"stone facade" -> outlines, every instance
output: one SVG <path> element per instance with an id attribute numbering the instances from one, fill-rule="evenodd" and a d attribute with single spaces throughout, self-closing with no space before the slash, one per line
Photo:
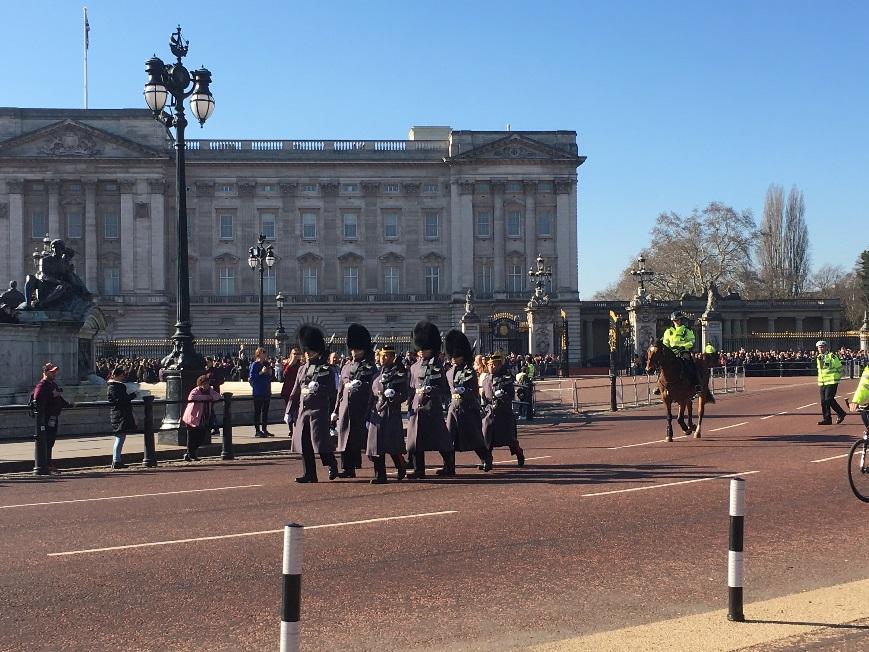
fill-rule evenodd
<path id="1" fill-rule="evenodd" d="M 577 170 L 581 163 L 575 131 L 491 132 L 429 127 L 412 129 L 407 140 L 189 140 L 186 146 L 192 331 L 199 337 L 254 336 L 257 330 L 258 278 L 247 266 L 248 249 L 262 232 L 273 242 L 278 261 L 266 283 L 266 330 L 273 331 L 278 319 L 272 296 L 279 290 L 288 297 L 282 320 L 291 338 L 301 325 L 311 323 L 341 334 L 350 320 L 365 323 L 373 333 L 407 335 L 415 321 L 428 316 L 444 328 L 458 326 L 463 315 L 465 291 L 473 287 L 484 334 L 498 315 L 520 314 L 529 296 L 527 270 L 539 253 L 553 269 L 551 296 L 569 315 L 572 341 L 581 342 L 577 277 Z M 63 238 L 77 253 L 74 263 L 109 322 L 104 338 L 160 338 L 170 335 L 175 314 L 174 151 L 164 129 L 144 110 L 0 109 L 0 280 L 22 279 L 32 266 L 30 258 L 46 233 Z M 579 361 L 579 346 L 570 355 Z"/>

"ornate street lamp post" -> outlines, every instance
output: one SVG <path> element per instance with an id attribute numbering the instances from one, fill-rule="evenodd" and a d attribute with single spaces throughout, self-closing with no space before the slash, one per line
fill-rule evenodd
<path id="1" fill-rule="evenodd" d="M 279 314 L 279 325 L 274 334 L 279 359 L 283 359 L 285 356 L 285 344 L 288 338 L 282 323 L 282 313 L 285 303 L 285 296 L 280 292 L 276 295 L 275 299 Z"/>
<path id="2" fill-rule="evenodd" d="M 259 347 L 264 347 L 264 280 L 265 270 L 272 268 L 275 263 L 275 258 L 272 244 L 266 244 L 266 240 L 265 236 L 261 234 L 256 245 L 249 249 L 249 254 L 248 263 L 251 269 L 255 271 L 259 271 L 260 276 L 259 293 L 259 338 L 258 336 Z"/>
<path id="3" fill-rule="evenodd" d="M 211 73 L 205 68 L 188 72 L 181 60 L 187 55 L 189 42 L 182 40 L 180 25 L 170 37 L 170 49 L 177 62 L 167 65 L 155 55 L 146 62 L 147 81 L 144 90 L 144 98 L 155 119 L 164 124 L 171 139 L 171 128 L 175 129 L 174 144 L 176 152 L 176 184 L 177 288 L 176 304 L 177 315 L 172 352 L 162 360 L 167 386 L 167 399 L 177 403 L 167 405 L 162 429 L 176 428 L 180 425 L 181 405 L 198 374 L 204 369 L 204 358 L 194 350 L 194 338 L 191 330 L 190 312 L 185 161 L 185 143 L 184 134 L 187 123 L 183 100 L 189 99 L 191 111 L 202 126 L 214 110 L 214 100 L 210 91 Z"/>
<path id="4" fill-rule="evenodd" d="M 533 289 L 533 295 L 532 300 L 535 298 L 539 300 L 548 295 L 546 288 L 546 284 L 547 280 L 551 280 L 552 274 L 552 270 L 551 266 L 544 266 L 544 259 L 539 253 L 535 261 L 536 266 L 529 268 L 528 276 L 531 280 Z"/>

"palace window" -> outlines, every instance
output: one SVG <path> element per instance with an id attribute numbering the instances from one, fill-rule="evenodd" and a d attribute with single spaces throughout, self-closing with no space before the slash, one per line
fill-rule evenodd
<path id="1" fill-rule="evenodd" d="M 263 281 L 263 290 L 264 296 L 276 296 L 276 277 L 274 268 L 265 267 Z"/>
<path id="2" fill-rule="evenodd" d="M 383 189 L 383 193 L 391 193 L 395 194 L 400 192 L 400 184 L 384 184 Z"/>
<path id="3" fill-rule="evenodd" d="M 218 294 L 222 296 L 231 296 L 235 295 L 235 266 L 229 265 L 222 265 L 218 267 Z"/>
<path id="4" fill-rule="evenodd" d="M 343 236 L 345 240 L 356 240 L 358 237 L 358 215 L 354 213 L 345 213 L 343 216 Z"/>
<path id="5" fill-rule="evenodd" d="M 520 292 L 524 290 L 524 277 L 525 279 L 524 269 L 521 264 L 512 263 L 508 265 L 507 272 L 507 292 Z"/>
<path id="6" fill-rule="evenodd" d="M 383 214 L 384 234 L 384 239 L 397 239 L 399 236 L 399 212 L 386 212 Z"/>
<path id="7" fill-rule="evenodd" d="M 552 193 L 552 182 L 538 182 L 537 189 L 538 193 Z"/>
<path id="8" fill-rule="evenodd" d="M 513 193 L 518 193 L 523 191 L 523 183 L 520 181 L 512 181 L 507 183 L 506 187 L 506 191 Z"/>
<path id="9" fill-rule="evenodd" d="M 103 294 L 107 296 L 114 296 L 120 294 L 120 268 L 116 266 L 103 267 Z"/>
<path id="10" fill-rule="evenodd" d="M 45 214 L 37 213 L 31 214 L 31 238 L 40 240 L 44 237 L 48 230 L 47 218 Z"/>
<path id="11" fill-rule="evenodd" d="M 221 184 L 220 187 L 220 192 L 225 193 L 229 193 L 233 192 L 234 186 L 230 184 Z"/>
<path id="12" fill-rule="evenodd" d="M 233 215 L 229 214 L 221 214 L 219 217 L 219 221 L 220 229 L 219 234 L 220 240 L 233 240 Z M 190 224 L 189 220 L 187 224 Z"/>
<path id="13" fill-rule="evenodd" d="M 83 228 L 82 217 L 81 213 L 69 213 L 67 216 L 67 237 L 70 239 L 80 239 L 84 236 L 82 232 Z"/>
<path id="14" fill-rule="evenodd" d="M 343 268 L 343 294 L 348 295 L 359 295 L 359 269 L 355 266 L 348 266 Z"/>
<path id="15" fill-rule="evenodd" d="M 423 192 L 431 194 L 439 192 L 439 184 L 435 183 L 428 183 L 423 185 Z"/>
<path id="16" fill-rule="evenodd" d="M 486 211 L 481 211 L 477 213 L 477 236 L 480 237 L 486 238 L 491 236 L 492 216 L 490 212 Z"/>
<path id="17" fill-rule="evenodd" d="M 439 214 L 436 212 L 425 212 L 424 217 L 424 236 L 426 240 L 435 240 L 439 238 Z"/>
<path id="18" fill-rule="evenodd" d="M 342 188 L 343 192 L 348 193 L 354 193 L 358 192 L 358 185 L 354 183 L 346 183 L 348 184 L 343 184 Z"/>
<path id="19" fill-rule="evenodd" d="M 265 193 L 270 193 L 274 192 L 274 186 L 271 184 L 266 184 L 262 186 L 262 191 Z"/>
<path id="20" fill-rule="evenodd" d="M 546 211 L 542 211 L 537 214 L 536 227 L 536 235 L 542 237 L 550 237 L 552 234 L 552 217 L 550 212 Z"/>
<path id="21" fill-rule="evenodd" d="M 394 265 L 384 266 L 384 292 L 387 294 L 398 294 L 400 291 L 400 268 Z"/>
<path id="22" fill-rule="evenodd" d="M 521 237 L 522 233 L 522 219 L 521 212 L 517 210 L 509 210 L 507 216 L 507 224 L 506 226 L 507 236 L 515 238 Z"/>
<path id="23" fill-rule="evenodd" d="M 440 267 L 435 265 L 427 265 L 425 268 L 426 295 L 434 295 L 439 294 L 440 288 L 439 282 L 440 274 Z"/>
<path id="24" fill-rule="evenodd" d="M 302 236 L 303 240 L 317 240 L 317 213 L 302 213 Z"/>
<path id="25" fill-rule="evenodd" d="M 120 225 L 118 214 L 112 213 L 104 215 L 104 239 L 119 239 Z"/>
<path id="26" fill-rule="evenodd" d="M 302 281 L 302 290 L 303 294 L 311 296 L 312 295 L 318 295 L 318 269 L 312 265 L 307 265 L 303 268 Z"/>
<path id="27" fill-rule="evenodd" d="M 493 267 L 492 263 L 487 261 L 478 264 L 476 272 L 476 289 L 478 293 L 487 294 L 492 293 L 493 289 Z"/>
<path id="28" fill-rule="evenodd" d="M 261 216 L 261 228 L 260 233 L 268 240 L 276 240 L 276 217 L 274 213 L 263 213 Z"/>
<path id="29" fill-rule="evenodd" d="M 314 183 L 306 183 L 308 184 L 303 184 L 302 188 L 303 192 L 312 193 L 316 193 L 318 189 L 318 184 Z"/>

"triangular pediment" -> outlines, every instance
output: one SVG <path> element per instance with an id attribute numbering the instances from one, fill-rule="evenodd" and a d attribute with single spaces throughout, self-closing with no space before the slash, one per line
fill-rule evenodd
<path id="1" fill-rule="evenodd" d="M 67 119 L 15 137 L 4 141 L 0 141 L 0 157 L 31 158 L 81 159 L 106 158 L 110 159 L 125 158 L 169 158 L 169 151 L 160 151 L 128 139 L 71 119 Z"/>
<path id="2" fill-rule="evenodd" d="M 461 153 L 448 159 L 450 162 L 505 161 L 566 161 L 580 164 L 586 159 L 573 153 L 558 149 L 520 133 L 514 133 L 504 137 Z"/>

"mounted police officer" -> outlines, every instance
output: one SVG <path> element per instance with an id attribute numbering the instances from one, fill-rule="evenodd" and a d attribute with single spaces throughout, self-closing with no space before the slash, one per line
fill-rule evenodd
<path id="1" fill-rule="evenodd" d="M 450 455 L 449 465 L 437 473 L 441 475 L 455 475 L 455 451 L 475 451 L 480 459 L 481 469 L 488 472 L 492 470 L 492 457 L 483 437 L 478 375 L 473 368 L 473 352 L 469 340 L 462 331 L 452 330 L 445 335 L 444 344 L 447 356 L 451 359 L 452 365 L 445 375 L 450 388 L 451 398 L 447 414 L 447 426 L 453 445 L 453 451 Z"/>
<path id="2" fill-rule="evenodd" d="M 334 367 L 328 363 L 324 336 L 318 328 L 304 325 L 299 332 L 300 343 L 307 362 L 300 368 L 287 407 L 285 418 L 288 424 L 294 422 L 292 430 L 292 452 L 302 453 L 304 472 L 295 482 L 306 483 L 318 482 L 314 454 L 319 454 L 323 465 L 329 467 L 329 479 L 333 480 L 339 476 L 330 430 L 330 414 L 334 406 L 337 392 Z"/>
<path id="3" fill-rule="evenodd" d="M 439 451 L 444 461 L 443 470 L 450 470 L 454 455 L 451 438 L 444 421 L 443 404 L 450 394 L 443 366 L 437 357 L 441 347 L 441 337 L 437 326 L 430 322 L 423 320 L 414 326 L 413 335 L 414 344 L 420 353 L 420 357 L 411 367 L 409 374 L 409 388 L 411 392 L 410 416 L 408 422 L 407 448 L 408 454 L 414 458 L 414 472 L 407 478 L 420 479 L 425 477 L 425 451 Z"/>
<path id="4" fill-rule="evenodd" d="M 518 442 L 516 417 L 512 409 L 512 404 L 515 394 L 514 380 L 510 370 L 503 364 L 504 358 L 502 352 L 496 351 L 490 355 L 487 362 L 489 370 L 482 383 L 482 391 L 484 408 L 483 423 L 483 435 L 490 454 L 494 447 L 508 446 L 512 454 L 516 456 L 519 468 L 525 465 L 524 452 Z"/>
<path id="5" fill-rule="evenodd" d="M 370 410 L 370 403 L 373 379 L 377 372 L 375 364 L 370 333 L 364 326 L 354 323 L 348 326 L 347 337 L 347 346 L 351 353 L 352 359 L 344 364 L 340 373 L 336 408 L 332 415 L 332 421 L 337 423 L 338 443 L 337 449 L 341 454 L 341 478 L 352 478 L 356 476 L 355 470 L 362 466 L 361 451 L 366 447 L 368 434 L 366 421 Z"/>
<path id="6" fill-rule="evenodd" d="M 390 455 L 397 470 L 399 482 L 406 476 L 406 464 L 403 456 L 405 445 L 401 406 L 408 396 L 407 372 L 402 363 L 396 359 L 395 348 L 390 344 L 384 344 L 379 351 L 380 372 L 373 379 L 367 430 L 367 454 L 374 465 L 375 475 L 370 484 L 383 484 L 387 482 L 385 456 Z"/>
<path id="7" fill-rule="evenodd" d="M 666 329 L 661 341 L 678 356 L 682 364 L 684 377 L 692 384 L 695 390 L 699 393 L 702 389 L 697 369 L 691 354 L 695 344 L 695 336 L 693 331 L 687 324 L 687 319 L 681 311 L 675 311 L 670 316 L 673 326 Z"/>

